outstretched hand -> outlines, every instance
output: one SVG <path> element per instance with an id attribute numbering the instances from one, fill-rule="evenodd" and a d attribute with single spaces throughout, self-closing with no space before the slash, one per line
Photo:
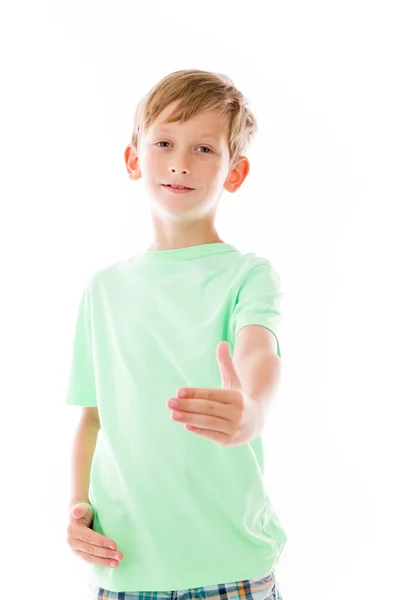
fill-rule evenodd
<path id="1" fill-rule="evenodd" d="M 184 424 L 187 430 L 194 433 L 208 438 L 224 446 L 238 446 L 254 438 L 255 422 L 257 411 L 256 402 L 244 393 L 230 353 L 228 342 L 220 342 L 217 347 L 217 361 L 219 366 L 222 382 L 221 389 L 205 388 L 180 388 L 177 393 L 177 397 L 170 398 L 167 403 L 168 408 L 174 409 L 171 416 L 174 421 Z"/>

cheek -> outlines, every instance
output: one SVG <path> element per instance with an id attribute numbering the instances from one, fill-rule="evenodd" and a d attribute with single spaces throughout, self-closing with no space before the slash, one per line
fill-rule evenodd
<path id="1" fill-rule="evenodd" d="M 204 176 L 204 178 L 208 179 L 209 181 L 213 181 L 217 182 L 221 178 L 220 167 L 217 163 L 210 161 L 199 161 L 199 163 L 196 170 Z"/>
<path id="2" fill-rule="evenodd" d="M 141 162 L 143 169 L 147 172 L 152 171 L 156 169 L 160 162 L 159 156 L 153 153 L 146 153 L 143 157 Z"/>
<path id="3" fill-rule="evenodd" d="M 149 153 L 143 156 L 140 164 L 143 180 L 151 182 L 160 179 L 160 177 L 165 176 L 165 172 L 166 170 L 162 158 L 154 154 Z"/>
<path id="4" fill-rule="evenodd" d="M 220 164 L 215 164 L 211 166 L 209 170 L 209 174 L 210 180 L 212 180 L 215 186 L 216 187 L 220 187 L 224 182 L 226 178 L 226 174 L 224 169 L 222 169 Z"/>

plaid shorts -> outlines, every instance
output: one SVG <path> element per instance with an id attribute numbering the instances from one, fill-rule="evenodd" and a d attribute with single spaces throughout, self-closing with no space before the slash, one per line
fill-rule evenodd
<path id="1" fill-rule="evenodd" d="M 113 592 L 100 587 L 96 588 L 90 587 L 93 594 L 93 600 L 102 600 L 106 599 L 111 600 L 283 600 L 279 592 L 273 569 L 266 577 L 257 579 L 245 580 L 233 583 L 213 585 L 169 592 L 161 591 L 143 591 L 130 593 L 128 592 Z"/>

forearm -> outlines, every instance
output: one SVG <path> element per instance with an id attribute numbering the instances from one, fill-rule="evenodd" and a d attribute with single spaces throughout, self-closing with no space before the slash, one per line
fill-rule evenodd
<path id="1" fill-rule="evenodd" d="M 72 481 L 71 498 L 69 504 L 70 509 L 75 503 L 84 502 L 90 503 L 88 495 L 90 480 L 91 465 L 96 445 L 99 428 L 97 424 L 85 419 L 79 423 L 74 436 L 72 454 Z"/>
<path id="2" fill-rule="evenodd" d="M 244 436 L 253 439 L 261 434 L 264 427 L 268 409 L 273 398 L 279 386 L 281 375 L 281 361 L 280 357 L 274 354 L 266 354 L 260 351 L 248 354 L 235 362 L 235 366 L 242 385 L 243 393 L 248 397 L 243 409 L 248 413 L 244 415 L 244 421 L 246 424 Z"/>

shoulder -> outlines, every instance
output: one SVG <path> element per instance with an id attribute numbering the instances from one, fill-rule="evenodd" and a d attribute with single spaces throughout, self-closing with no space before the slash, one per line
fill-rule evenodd
<path id="1" fill-rule="evenodd" d="M 253 252 L 247 252 L 238 256 L 238 272 L 240 272 L 242 281 L 246 281 L 254 278 L 262 280 L 263 279 L 270 281 L 279 287 L 281 282 L 277 267 L 272 261 L 264 256 L 259 255 Z"/>
<path id="2" fill-rule="evenodd" d="M 88 279 L 88 283 L 87 285 L 92 291 L 100 287 L 111 285 L 125 276 L 130 267 L 130 262 L 128 258 L 120 261 L 111 263 L 94 271 Z"/>

